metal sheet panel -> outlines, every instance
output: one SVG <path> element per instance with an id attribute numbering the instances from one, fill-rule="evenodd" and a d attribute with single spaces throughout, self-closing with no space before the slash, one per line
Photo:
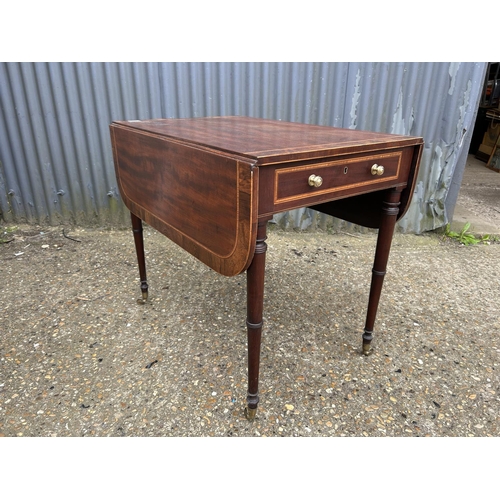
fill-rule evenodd
<path id="1" fill-rule="evenodd" d="M 278 63 L 152 62 L 148 63 L 0 63 L 0 219 L 9 222 L 126 224 L 129 218 L 117 192 L 108 128 L 112 120 L 229 115 L 242 115 L 394 133 L 423 136 L 426 144 L 412 206 L 398 227 L 403 231 L 418 233 L 445 225 L 456 201 L 487 63 L 339 63 L 297 62 Z M 276 216 L 274 220 L 288 227 L 309 228 L 326 225 L 330 220 L 307 208 Z"/>

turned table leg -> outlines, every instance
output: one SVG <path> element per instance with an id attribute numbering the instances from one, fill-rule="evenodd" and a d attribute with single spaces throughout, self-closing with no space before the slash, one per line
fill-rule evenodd
<path id="1" fill-rule="evenodd" d="M 370 352 L 370 345 L 373 338 L 373 330 L 384 278 L 386 271 L 394 230 L 399 210 L 401 191 L 400 187 L 389 191 L 385 197 L 382 206 L 382 216 L 377 241 L 369 298 L 365 327 L 363 335 L 363 353 L 367 356 Z"/>
<path id="2" fill-rule="evenodd" d="M 264 287 L 265 265 L 265 255 L 267 247 L 265 242 L 266 238 L 267 220 L 263 220 L 258 222 L 258 230 L 255 251 L 253 259 L 247 271 L 247 328 L 248 350 L 248 386 L 246 415 L 249 420 L 255 417 L 259 400 L 258 391 L 260 356 L 261 337 L 263 322 L 263 309 Z"/>
<path id="3" fill-rule="evenodd" d="M 148 286 L 146 274 L 145 257 L 144 248 L 143 233 L 142 220 L 138 217 L 135 214 L 131 213 L 132 226 L 136 251 L 138 262 L 140 278 L 140 286 L 142 293 L 142 301 L 139 298 L 138 302 L 142 302 L 146 301 L 148 297 Z"/>

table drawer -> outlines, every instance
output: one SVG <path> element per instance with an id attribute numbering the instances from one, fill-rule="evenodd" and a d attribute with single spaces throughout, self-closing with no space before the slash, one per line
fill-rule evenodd
<path id="1" fill-rule="evenodd" d="M 310 165 L 305 165 L 275 169 L 274 200 L 275 205 L 313 198 L 346 190 L 363 192 L 386 187 L 396 183 L 399 179 L 401 168 L 402 150 L 393 152 L 332 161 Z"/>

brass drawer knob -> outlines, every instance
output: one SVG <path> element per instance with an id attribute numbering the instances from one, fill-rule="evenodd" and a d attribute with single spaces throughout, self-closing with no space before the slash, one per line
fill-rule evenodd
<path id="1" fill-rule="evenodd" d="M 383 175 L 384 171 L 384 167 L 376 164 L 374 164 L 371 168 L 371 174 L 374 175 Z"/>
<path id="2" fill-rule="evenodd" d="M 312 187 L 319 187 L 321 186 L 323 181 L 322 177 L 318 176 L 313 174 L 312 176 L 311 174 L 308 180 L 308 184 Z"/>

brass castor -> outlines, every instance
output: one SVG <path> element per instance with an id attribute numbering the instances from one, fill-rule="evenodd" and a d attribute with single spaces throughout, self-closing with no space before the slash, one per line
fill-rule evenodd
<path id="1" fill-rule="evenodd" d="M 137 299 L 137 303 L 142 305 L 146 303 L 148 296 L 148 290 L 142 290 L 142 297 L 143 298 Z"/>
<path id="2" fill-rule="evenodd" d="M 247 419 L 248 420 L 252 420 L 255 418 L 257 410 L 257 408 L 250 408 L 246 407 L 245 410 L 245 415 Z"/>
<path id="3" fill-rule="evenodd" d="M 362 336 L 363 344 L 363 354 L 367 356 L 371 353 L 371 342 L 373 339 L 373 331 L 367 330 L 366 327 Z"/>

